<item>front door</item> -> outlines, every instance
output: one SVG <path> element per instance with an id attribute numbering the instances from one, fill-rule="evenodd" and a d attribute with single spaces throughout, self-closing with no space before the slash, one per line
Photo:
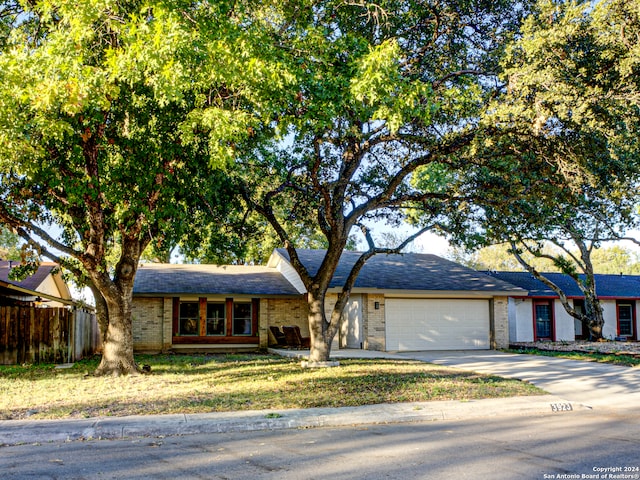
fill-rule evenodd
<path id="1" fill-rule="evenodd" d="M 632 303 L 618 303 L 617 307 L 618 321 L 618 336 L 622 337 L 635 338 L 634 325 L 634 309 Z"/>
<path id="2" fill-rule="evenodd" d="M 553 326 L 552 305 L 551 301 L 536 301 L 534 304 L 535 338 L 537 340 L 552 340 L 553 336 Z"/>

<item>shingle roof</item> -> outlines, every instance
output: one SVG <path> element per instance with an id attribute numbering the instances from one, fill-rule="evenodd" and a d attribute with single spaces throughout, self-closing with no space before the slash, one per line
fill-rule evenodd
<path id="1" fill-rule="evenodd" d="M 274 269 L 261 266 L 224 266 L 193 264 L 142 264 L 138 269 L 134 284 L 134 295 L 163 294 L 173 295 L 188 294 L 200 295 L 204 294 L 267 295 L 299 295 L 296 289 L 278 272 Z"/>
<path id="2" fill-rule="evenodd" d="M 406 253 L 408 254 L 383 254 L 375 255 L 365 263 L 355 283 L 354 288 L 393 290 L 428 291 L 516 292 L 521 289 L 504 281 L 431 254 Z M 361 254 L 360 252 L 344 251 L 340 262 L 329 287 L 341 287 L 346 279 L 351 269 Z M 313 276 L 318 270 L 325 255 L 325 250 L 306 250 L 302 249 L 297 251 L 300 259 Z M 285 249 L 277 249 L 284 258 L 290 259 Z"/>
<path id="3" fill-rule="evenodd" d="M 9 279 L 10 266 L 17 266 L 21 264 L 18 262 L 0 261 L 0 281 L 1 281 L 27 289 L 36 291 L 45 279 L 58 265 L 51 263 L 42 263 L 34 275 L 28 277 L 21 281 L 15 281 Z"/>
<path id="4" fill-rule="evenodd" d="M 620 298 L 640 298 L 640 276 L 630 275 L 618 275 L 596 274 L 595 278 L 597 295 L 601 297 Z M 542 282 L 536 279 L 527 272 L 489 272 L 490 275 L 518 286 L 528 291 L 530 297 L 540 296 L 557 297 L 557 294 Z M 543 273 L 544 276 L 560 287 L 565 294 L 570 297 L 584 297 L 576 283 L 570 276 L 560 273 Z"/>

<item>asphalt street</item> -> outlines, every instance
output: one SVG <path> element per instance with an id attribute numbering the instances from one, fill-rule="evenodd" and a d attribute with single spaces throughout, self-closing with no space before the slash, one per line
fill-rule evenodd
<path id="1" fill-rule="evenodd" d="M 441 420 L 468 419 L 506 415 L 532 416 L 548 413 L 593 409 L 600 412 L 624 414 L 638 414 L 640 402 L 640 369 L 538 356 L 510 354 L 493 351 L 461 352 L 421 352 L 397 354 L 359 350 L 337 350 L 332 356 L 337 360 L 347 357 L 355 357 L 415 359 L 467 370 L 530 381 L 548 391 L 551 395 L 470 401 L 428 402 L 409 404 L 381 404 L 362 407 L 269 411 L 228 412 L 182 415 L 161 415 L 80 419 L 47 421 L 0 421 L 0 445 L 96 439 L 115 439 L 268 430 L 418 422 Z M 304 355 L 304 352 L 278 351 L 282 355 Z"/>
<path id="2" fill-rule="evenodd" d="M 247 432 L 198 434 L 181 436 L 135 438 L 119 440 L 42 443 L 0 447 L 0 470 L 3 480 L 42 479 L 100 480 L 107 479 L 213 479 L 318 480 L 357 479 L 375 480 L 390 479 L 450 479 L 541 480 L 561 478 L 638 478 L 640 442 L 640 419 L 638 415 L 623 416 L 590 410 L 515 416 L 510 414 L 461 420 L 446 420 L 392 424 L 376 424 L 306 429 L 270 430 Z"/>

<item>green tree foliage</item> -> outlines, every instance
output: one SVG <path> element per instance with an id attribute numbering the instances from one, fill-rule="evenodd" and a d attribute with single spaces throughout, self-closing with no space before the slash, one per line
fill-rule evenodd
<path id="1" fill-rule="evenodd" d="M 593 337 L 599 338 L 603 321 L 601 308 L 595 292 L 594 269 L 591 254 L 606 240 L 619 238 L 637 222 L 636 209 L 640 159 L 638 152 L 639 91 L 638 86 L 638 12 L 634 2 L 617 1 L 585 2 L 541 0 L 524 24 L 519 37 L 508 48 L 504 63 L 504 89 L 483 121 L 497 128 L 490 136 L 478 139 L 470 156 L 476 167 L 466 170 L 448 170 L 449 187 L 462 192 L 470 201 L 462 211 L 450 211 L 450 229 L 459 242 L 474 245 L 510 241 L 514 253 L 524 267 L 563 297 L 560 290 L 523 257 L 524 253 L 553 261 L 559 270 L 572 276 L 585 294 L 587 312 L 582 316 L 563 300 L 567 312 L 588 323 Z M 544 242 L 553 242 L 558 253 L 551 255 L 542 251 Z"/>
<path id="2" fill-rule="evenodd" d="M 635 251 L 619 246 L 611 246 L 598 249 L 592 252 L 591 257 L 595 272 L 599 274 L 613 274 L 640 275 L 640 255 Z"/>
<path id="3" fill-rule="evenodd" d="M 23 11 L 21 4 L 19 0 L 14 0 L 12 1 L 8 1 L 2 2 L 2 7 L 0 7 L 0 46 L 4 46 L 8 40 L 12 30 L 12 26 L 18 21 L 18 17 Z"/>
<path id="4" fill-rule="evenodd" d="M 474 269 L 482 271 L 523 271 L 523 268 L 511 251 L 511 247 L 508 243 L 503 243 L 480 248 L 476 250 L 469 251 L 462 247 L 452 247 L 447 255 L 452 260 Z M 557 272 L 558 268 L 553 262 L 545 258 L 538 258 L 530 254 L 525 256 L 525 261 L 541 272 Z M 542 250 L 546 253 L 550 254 L 554 251 L 550 245 L 545 245 Z"/>
<path id="5" fill-rule="evenodd" d="M 600 338 L 603 321 L 601 306 L 597 298 L 592 253 L 605 239 L 618 237 L 636 221 L 634 216 L 639 169 L 638 138 L 639 103 L 638 96 L 638 12 L 633 3 L 614 0 L 593 5 L 589 2 L 540 2 L 540 11 L 525 24 L 523 38 L 513 56 L 516 61 L 508 71 L 513 103 L 499 114 L 504 118 L 506 114 L 526 124 L 545 150 L 536 157 L 553 165 L 552 171 L 538 167 L 538 188 L 530 189 L 528 207 L 520 210 L 530 222 L 529 235 L 535 239 L 547 238 L 564 250 L 563 254 L 551 257 L 562 271 L 572 276 L 585 295 L 585 314 L 581 315 L 564 302 L 567 311 L 587 324 L 592 338 Z M 567 243 L 577 249 L 574 254 Z M 538 271 L 528 268 L 537 277 Z"/>
<path id="6" fill-rule="evenodd" d="M 419 190 L 409 181 L 421 166 L 443 163 L 461 166 L 457 153 L 470 146 L 480 130 L 478 119 L 494 93 L 502 46 L 516 31 L 527 2 L 425 1 L 386 1 L 378 2 L 295 2 L 296 8 L 274 9 L 269 19 L 273 44 L 278 45 L 297 83 L 285 99 L 284 108 L 272 119 L 281 136 L 279 142 L 255 144 L 242 155 L 239 179 L 246 202 L 269 222 L 287 251 L 308 292 L 310 329 L 312 338 L 311 361 L 326 361 L 353 283 L 365 261 L 373 255 L 402 249 L 415 235 L 390 248 L 377 245 L 370 227 L 376 221 L 385 221 L 395 227 L 407 217 L 407 208 L 420 206 L 428 215 L 417 222 L 415 234 L 425 230 L 437 219 L 444 203 L 455 201 L 446 189 Z M 368 245 L 345 282 L 330 315 L 325 315 L 325 294 L 348 238 L 357 231 Z M 307 271 L 295 252 L 301 245 L 292 234 L 301 226 L 321 231 L 326 240 L 327 254 L 318 272 Z"/>
<path id="7" fill-rule="evenodd" d="M 230 224 L 234 217 L 234 203 L 227 190 L 231 185 L 224 170 L 234 155 L 235 144 L 259 128 L 257 120 L 286 80 L 276 61 L 269 65 L 262 58 L 262 42 L 247 17 L 254 4 L 230 2 L 142 1 L 88 0 L 80 2 L 46 0 L 20 3 L 22 11 L 14 16 L 12 2 L 2 2 L 3 47 L 0 56 L 0 221 L 13 227 L 22 237 L 39 243 L 39 252 L 62 263 L 92 288 L 103 333 L 103 357 L 97 373 L 134 373 L 131 309 L 133 281 L 140 257 L 148 244 L 164 249 L 199 229 L 199 211 L 208 210 L 207 222 Z M 62 230 L 59 238 L 49 233 L 53 224 Z M 197 133 L 205 127 L 209 133 L 206 140 Z"/>
<path id="8" fill-rule="evenodd" d="M 525 271 L 522 266 L 511 252 L 511 246 L 506 243 L 489 246 L 470 251 L 462 247 L 452 247 L 446 255 L 452 260 L 477 270 L 512 271 Z M 636 275 L 640 274 L 640 256 L 636 251 L 617 245 L 601 247 L 593 250 L 590 255 L 593 266 L 594 273 L 601 274 L 615 274 Z M 533 267 L 539 272 L 560 272 L 558 266 L 548 258 L 539 258 L 530 254 L 525 256 L 525 262 Z M 547 257 L 559 255 L 558 251 L 549 245 L 543 246 L 543 252 Z M 575 256 L 580 253 L 572 249 L 571 254 Z"/>
<path id="9" fill-rule="evenodd" d="M 20 261 L 20 240 L 19 236 L 8 229 L 0 225 L 0 259 L 7 260 Z"/>

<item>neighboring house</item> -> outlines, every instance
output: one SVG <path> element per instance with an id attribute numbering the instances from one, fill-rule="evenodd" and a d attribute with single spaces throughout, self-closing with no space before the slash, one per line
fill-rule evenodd
<path id="1" fill-rule="evenodd" d="M 376 255 L 365 264 L 356 282 L 333 348 L 357 348 L 388 351 L 476 349 L 502 348 L 508 346 L 508 296 L 523 296 L 526 292 L 503 281 L 433 255 L 423 254 Z M 254 349 L 267 347 L 269 326 L 298 325 L 304 337 L 309 335 L 304 285 L 288 260 L 287 250 L 279 249 L 274 251 L 266 266 L 234 266 L 142 264 L 136 274 L 133 309 L 134 347 L 139 351 L 227 349 Z M 360 254 L 345 251 L 329 289 L 326 308 L 329 313 L 345 278 Z M 324 250 L 299 250 L 300 259 L 313 275 L 324 257 Z"/>
<path id="2" fill-rule="evenodd" d="M 36 273 L 20 281 L 9 280 L 10 269 L 18 266 L 20 262 L 8 261 L 0 261 L 0 305 L 19 305 L 26 306 L 35 305 L 41 307 L 61 307 L 74 304 L 68 285 L 64 280 L 57 264 L 49 262 L 41 263 Z"/>
<path id="3" fill-rule="evenodd" d="M 0 261 L 0 364 L 16 364 L 48 362 L 61 363 L 69 363 L 93 354 L 99 349 L 101 341 L 96 317 L 92 310 L 73 300 L 68 286 L 64 280 L 57 264 L 42 262 L 35 273 L 21 281 L 9 280 L 9 271 L 20 263 L 14 262 Z"/>
<path id="4" fill-rule="evenodd" d="M 570 341 L 588 339 L 588 331 L 585 325 L 572 317 L 567 313 L 555 292 L 527 272 L 489 272 L 493 277 L 510 283 L 528 291 L 527 295 L 509 297 L 509 330 L 511 342 L 528 342 L 541 340 Z M 603 337 L 611 339 L 622 337 L 638 341 L 637 302 L 640 298 L 640 276 L 595 274 L 596 293 L 601 301 L 604 316 Z M 561 288 L 573 307 L 579 310 L 584 308 L 584 296 L 573 279 L 567 275 L 559 273 L 544 273 L 543 275 Z"/>

